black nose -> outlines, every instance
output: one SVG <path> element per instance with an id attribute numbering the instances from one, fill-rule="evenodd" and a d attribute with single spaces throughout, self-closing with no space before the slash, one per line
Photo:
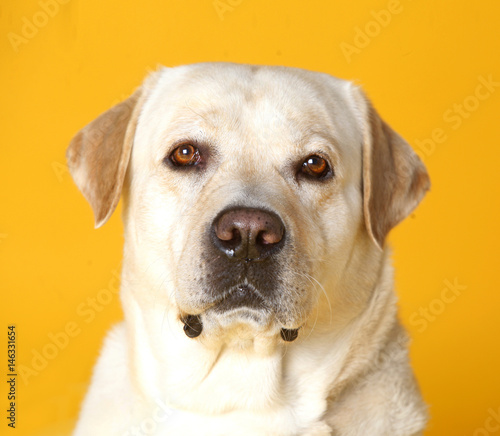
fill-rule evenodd
<path id="1" fill-rule="evenodd" d="M 213 226 L 213 238 L 215 246 L 229 257 L 236 260 L 251 261 L 260 261 L 280 250 L 284 243 L 285 229 L 284 225 L 280 218 L 273 212 L 258 209 L 246 208 L 238 208 L 229 210 L 221 213 L 214 221 Z"/>

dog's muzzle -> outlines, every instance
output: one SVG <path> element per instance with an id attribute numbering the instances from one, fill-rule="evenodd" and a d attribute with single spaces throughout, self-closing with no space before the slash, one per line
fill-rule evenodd
<path id="1" fill-rule="evenodd" d="M 214 298 L 219 300 L 214 306 L 215 311 L 221 313 L 234 309 L 244 307 L 255 309 L 266 309 L 266 293 L 269 293 L 274 278 L 272 273 L 273 269 L 272 262 L 274 256 L 279 253 L 285 244 L 286 234 L 284 223 L 276 213 L 267 210 L 252 208 L 237 207 L 224 210 L 214 219 L 210 231 L 210 242 L 213 252 L 218 254 L 217 270 L 214 277 L 219 277 L 219 282 L 213 287 L 222 289 L 220 296 L 215 295 Z M 198 337 L 202 333 L 203 327 L 200 315 L 189 315 L 182 318 L 185 334 L 190 338 Z M 281 331 L 281 338 L 288 342 L 294 341 L 298 335 L 298 329 L 283 329 Z M 256 275 L 261 277 L 269 276 L 264 286 L 260 282 L 256 287 L 252 282 Z M 232 279 L 228 280 L 228 276 L 233 278 L 239 276 L 239 282 L 230 283 Z"/>

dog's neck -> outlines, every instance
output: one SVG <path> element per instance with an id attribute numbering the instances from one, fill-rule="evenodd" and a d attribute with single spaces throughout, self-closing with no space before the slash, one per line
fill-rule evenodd
<path id="1" fill-rule="evenodd" d="M 351 318 L 340 320 L 332 313 L 323 311 L 304 325 L 297 340 L 286 344 L 276 335 L 268 336 L 263 332 L 251 338 L 241 331 L 235 335 L 228 335 L 216 340 L 217 334 L 209 340 L 201 338 L 190 339 L 184 334 L 177 310 L 159 296 L 154 296 L 155 301 L 145 302 L 138 298 L 145 283 L 137 275 L 122 277 L 122 295 L 129 338 L 132 380 L 136 388 L 147 401 L 161 401 L 174 408 L 198 413 L 213 414 L 242 410 L 262 411 L 262 413 L 286 409 L 288 404 L 310 404 L 310 407 L 300 409 L 322 414 L 327 409 L 327 400 L 346 383 L 368 367 L 383 345 L 380 341 L 387 336 L 387 330 L 393 327 L 396 320 L 395 296 L 393 290 L 392 270 L 386 253 L 380 256 L 376 275 L 364 284 L 371 287 L 366 294 L 370 301 L 363 311 Z M 366 363 L 365 367 L 354 367 L 348 363 L 358 350 L 363 350 L 364 356 L 356 361 Z M 124 271 L 137 274 L 137 270 L 128 264 Z M 318 301 L 319 306 L 328 307 L 328 301 Z M 207 398 L 213 399 L 209 404 Z"/>

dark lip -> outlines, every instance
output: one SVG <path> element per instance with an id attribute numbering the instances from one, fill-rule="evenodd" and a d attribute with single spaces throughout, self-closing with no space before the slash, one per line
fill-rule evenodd
<path id="1" fill-rule="evenodd" d="M 213 305 L 213 309 L 219 313 L 240 308 L 248 308 L 260 310 L 268 308 L 267 307 L 265 300 L 261 295 L 256 288 L 249 284 L 240 284 L 233 287 L 226 292 L 219 302 Z"/>

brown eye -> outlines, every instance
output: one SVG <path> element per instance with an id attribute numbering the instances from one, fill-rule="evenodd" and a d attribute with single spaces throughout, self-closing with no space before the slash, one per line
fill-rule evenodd
<path id="1" fill-rule="evenodd" d="M 330 168 L 328 162 L 323 158 L 319 156 L 315 155 L 310 155 L 312 156 L 307 157 L 303 163 L 301 168 L 301 172 L 309 176 L 319 179 L 323 178 L 330 174 Z"/>
<path id="2" fill-rule="evenodd" d="M 184 144 L 177 147 L 170 155 L 170 159 L 175 166 L 192 166 L 197 164 L 200 160 L 200 154 L 198 148 L 197 148 L 190 144 Z"/>

